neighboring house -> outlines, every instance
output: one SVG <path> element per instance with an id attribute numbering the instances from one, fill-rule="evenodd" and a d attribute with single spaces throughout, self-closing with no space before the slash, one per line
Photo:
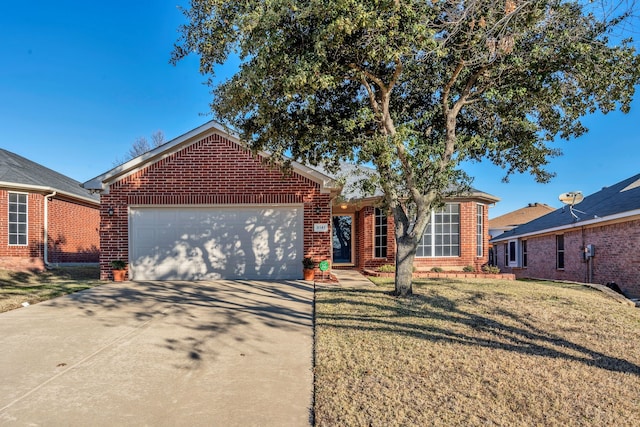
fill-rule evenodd
<path id="1" fill-rule="evenodd" d="M 110 262 L 119 258 L 129 262 L 129 278 L 133 280 L 199 279 L 302 279 L 302 258 L 332 261 L 332 267 L 366 268 L 394 262 L 395 247 L 393 222 L 377 207 L 379 197 L 360 197 L 357 193 L 341 194 L 343 182 L 315 169 L 293 162 L 291 172 L 284 174 L 270 164 L 268 153 L 254 154 L 240 141 L 214 122 L 210 122 L 83 184 L 84 188 L 101 193 L 101 278 L 111 279 Z M 494 196 L 474 191 L 467 197 L 449 200 L 444 210 L 434 214 L 433 232 L 426 235 L 419 249 L 418 266 L 436 266 L 460 269 L 467 265 L 480 266 L 486 262 L 488 250 L 487 205 L 498 201 Z"/>
<path id="2" fill-rule="evenodd" d="M 42 269 L 49 264 L 76 263 L 97 263 L 99 259 L 99 198 L 81 187 L 79 182 L 11 152 L 0 149 L 0 268 L 17 269 Z"/>
<path id="3" fill-rule="evenodd" d="M 490 240 L 505 232 L 545 215 L 556 209 L 544 203 L 530 203 L 524 207 L 489 220 L 489 230 Z M 490 244 L 489 261 L 490 265 L 496 265 L 497 256 L 496 247 Z"/>
<path id="4" fill-rule="evenodd" d="M 505 232 L 545 215 L 555 210 L 555 208 L 545 204 L 535 202 L 537 203 L 530 203 L 524 207 L 489 220 L 489 230 L 490 238 L 494 238 Z"/>
<path id="5" fill-rule="evenodd" d="M 496 237 L 491 241 L 497 248 L 497 262 L 502 271 L 515 273 L 518 278 L 536 278 L 604 284 L 615 283 L 629 297 L 640 297 L 640 204 L 640 173 L 586 197 L 582 202 L 572 207 L 566 206 Z"/>

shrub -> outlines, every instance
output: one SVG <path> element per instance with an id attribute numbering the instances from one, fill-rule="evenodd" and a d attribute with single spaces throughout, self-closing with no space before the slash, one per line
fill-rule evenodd
<path id="1" fill-rule="evenodd" d="M 116 270 L 122 270 L 126 269 L 127 264 L 125 261 L 121 260 L 115 260 L 111 262 L 111 264 L 112 268 Z"/>
<path id="2" fill-rule="evenodd" d="M 440 273 L 444 271 L 443 268 L 439 267 L 435 267 L 431 268 L 430 272 Z"/>
<path id="3" fill-rule="evenodd" d="M 379 266 L 377 269 L 378 272 L 382 272 L 387 273 L 395 272 L 395 265 L 391 264 L 386 264 Z"/>
<path id="4" fill-rule="evenodd" d="M 484 265 L 482 268 L 483 272 L 490 274 L 499 274 L 500 272 L 500 271 L 499 267 L 495 266 L 488 265 Z"/>
<path id="5" fill-rule="evenodd" d="M 465 272 L 475 272 L 475 267 L 470 265 L 468 265 L 463 268 L 464 273 Z"/>

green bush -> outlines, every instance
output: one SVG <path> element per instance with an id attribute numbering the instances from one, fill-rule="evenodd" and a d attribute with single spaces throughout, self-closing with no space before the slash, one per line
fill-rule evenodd
<path id="1" fill-rule="evenodd" d="M 430 272 L 440 273 L 444 271 L 443 268 L 439 267 L 435 267 L 431 268 Z"/>
<path id="2" fill-rule="evenodd" d="M 377 269 L 378 272 L 390 273 L 395 272 L 395 265 L 393 264 L 386 264 L 379 266 Z"/>
<path id="3" fill-rule="evenodd" d="M 475 272 L 475 267 L 470 265 L 468 265 L 463 268 L 464 273 L 465 272 Z"/>
<path id="4" fill-rule="evenodd" d="M 499 267 L 495 266 L 485 265 L 482 268 L 483 272 L 490 274 L 499 274 L 500 272 L 500 271 Z"/>

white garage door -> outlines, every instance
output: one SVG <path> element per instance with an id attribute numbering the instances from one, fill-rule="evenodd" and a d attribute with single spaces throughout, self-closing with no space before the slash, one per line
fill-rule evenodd
<path id="1" fill-rule="evenodd" d="M 197 280 L 220 279 L 300 279 L 302 275 L 303 239 L 303 207 L 253 207 L 161 207 L 139 207 L 130 209 L 129 231 L 130 273 L 133 280 Z"/>

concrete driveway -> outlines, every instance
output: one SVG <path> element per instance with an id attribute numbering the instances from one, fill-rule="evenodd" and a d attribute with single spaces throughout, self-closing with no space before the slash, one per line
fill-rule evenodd
<path id="1" fill-rule="evenodd" d="M 313 286 L 304 282 L 265 282 L 213 281 L 209 282 L 163 282 L 108 284 L 86 291 L 0 314 L 0 424 L 17 425 L 170 426 L 299 426 L 310 425 L 312 410 L 312 325 Z"/>

